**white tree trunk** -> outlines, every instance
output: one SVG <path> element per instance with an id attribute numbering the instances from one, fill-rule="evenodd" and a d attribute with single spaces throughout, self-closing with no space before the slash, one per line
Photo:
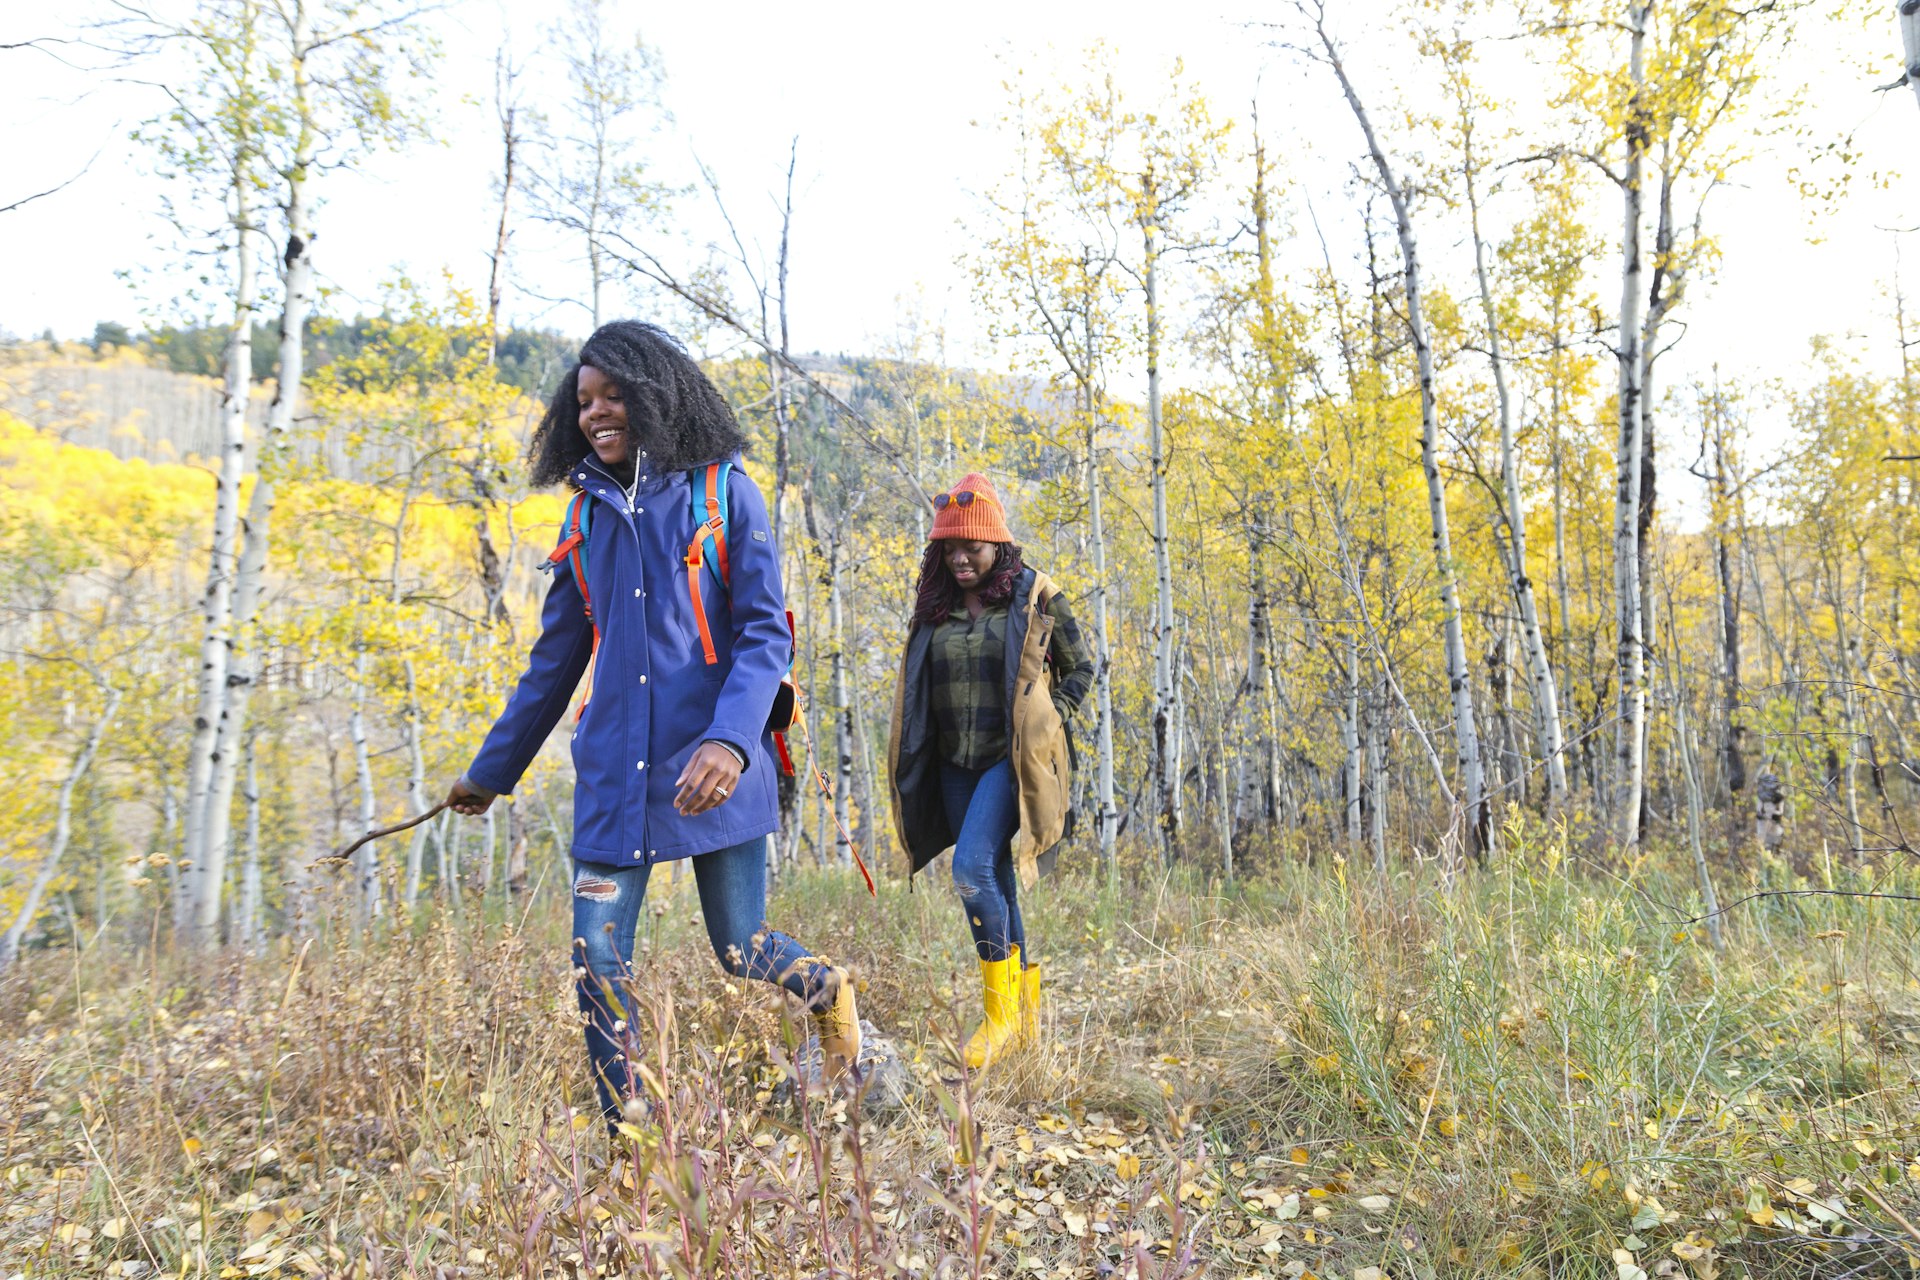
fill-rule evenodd
<path id="1" fill-rule="evenodd" d="M 1433 550 L 1443 614 L 1446 657 L 1455 721 L 1455 740 L 1468 854 L 1484 860 L 1491 832 L 1480 745 L 1451 547 L 1444 478 L 1438 466 L 1439 433 L 1435 392 L 1435 365 L 1424 314 L 1422 285 L 1417 246 L 1406 195 L 1384 153 L 1332 40 L 1322 24 L 1316 33 L 1366 139 L 1373 163 L 1392 204 L 1403 261 L 1407 322 L 1418 365 L 1422 424 L 1422 464 L 1427 486 Z"/>
<path id="2" fill-rule="evenodd" d="M 1617 836 L 1622 845 L 1637 844 L 1644 787 L 1645 662 L 1638 520 L 1644 428 L 1641 402 L 1644 385 L 1641 304 L 1644 270 L 1641 242 L 1643 215 L 1643 170 L 1647 109 L 1644 104 L 1644 49 L 1652 0 L 1629 0 L 1627 17 L 1630 30 L 1629 76 L 1633 91 L 1625 129 L 1627 156 L 1623 174 L 1622 297 L 1618 321 L 1619 413 L 1618 476 L 1614 532 L 1618 691 L 1614 797 Z"/>
<path id="3" fill-rule="evenodd" d="M 73 794 L 92 766 L 101 744 L 117 713 L 121 698 L 120 690 L 109 686 L 104 689 L 105 702 L 86 738 L 75 754 L 57 793 L 54 832 L 46 854 L 10 928 L 0 940 L 0 971 L 7 969 L 16 959 L 25 936 L 37 916 L 46 892 L 54 879 L 71 838 Z"/>
<path id="4" fill-rule="evenodd" d="M 1357 850 L 1363 839 L 1361 792 L 1365 754 L 1360 721 L 1359 660 L 1357 640 L 1349 636 L 1346 647 L 1346 678 L 1344 712 L 1341 718 L 1341 728 L 1344 758 L 1344 832 L 1347 843 Z"/>
<path id="5" fill-rule="evenodd" d="M 1103 508 L 1103 482 L 1099 459 L 1099 421 L 1095 374 L 1096 343 L 1093 322 L 1093 307 L 1090 290 L 1086 321 L 1086 350 L 1082 378 L 1086 431 L 1086 478 L 1089 506 L 1089 536 L 1093 567 L 1093 597 L 1096 643 L 1094 692 L 1096 712 L 1096 795 L 1095 834 L 1110 885 L 1117 879 L 1116 846 L 1118 815 L 1114 802 L 1114 756 L 1107 553 Z"/>
<path id="6" fill-rule="evenodd" d="M 1558 813 L 1566 798 L 1567 784 L 1564 757 L 1564 732 L 1558 704 L 1558 693 L 1538 615 L 1526 548 L 1526 521 L 1515 442 L 1511 397 L 1484 241 L 1481 235 L 1474 160 L 1469 142 L 1464 168 L 1474 246 L 1476 274 L 1488 336 L 1488 354 L 1494 378 L 1501 443 L 1501 466 L 1508 520 L 1509 585 L 1520 616 L 1524 651 L 1539 738 L 1539 749 L 1545 762 L 1548 785 L 1548 814 Z"/>
<path id="7" fill-rule="evenodd" d="M 1119 816 L 1114 801 L 1114 745 L 1107 553 L 1102 504 L 1103 487 L 1090 413 L 1088 448 L 1089 535 L 1091 541 L 1094 575 L 1093 587 L 1096 641 L 1096 797 L 1097 801 L 1096 832 L 1102 859 L 1110 880 L 1117 874 L 1115 848 Z"/>
<path id="8" fill-rule="evenodd" d="M 1237 709 L 1235 750 L 1238 772 L 1236 802 L 1241 816 L 1259 813 L 1264 819 L 1273 804 L 1272 772 L 1275 757 L 1272 708 L 1274 679 L 1272 667 L 1270 605 L 1258 544 L 1250 547 L 1247 676 L 1244 698 Z"/>
<path id="9" fill-rule="evenodd" d="M 499 211 L 494 249 L 491 256 L 488 289 L 489 364 L 497 364 L 500 338 L 499 320 L 506 280 L 510 227 L 510 207 L 515 182 L 520 138 L 516 125 L 517 107 L 515 84 L 517 73 L 503 47 L 496 55 L 496 114 L 501 131 L 500 139 L 504 152 Z"/>
<path id="10" fill-rule="evenodd" d="M 1233 774 L 1235 752 L 1222 753 L 1217 763 L 1216 827 L 1221 846 L 1223 883 L 1231 885 L 1234 879 L 1235 788 Z"/>
<path id="11" fill-rule="evenodd" d="M 1154 764 L 1163 856 L 1173 857 L 1180 836 L 1182 763 L 1180 737 L 1175 723 L 1178 694 L 1167 496 L 1168 459 L 1162 408 L 1159 368 L 1161 319 L 1157 294 L 1158 219 L 1153 176 L 1149 173 L 1145 183 L 1143 230 L 1153 549 L 1156 581 L 1154 624 Z"/>
<path id="12" fill-rule="evenodd" d="M 354 699 L 349 719 L 349 733 L 354 753 L 356 775 L 360 792 L 360 831 L 372 832 L 377 827 L 377 803 L 365 721 L 365 659 L 363 655 L 356 664 Z M 353 855 L 356 888 L 355 907 L 356 919 L 363 926 L 369 925 L 381 917 L 379 841 L 369 841 Z"/>
<path id="13" fill-rule="evenodd" d="M 854 740 L 844 625 L 844 595 L 841 545 L 837 531 L 828 551 L 831 696 L 833 701 L 835 733 L 835 766 L 832 808 L 836 829 L 834 839 L 838 863 L 849 867 L 853 865 L 852 848 L 847 834 L 851 831 L 849 805 L 853 782 Z"/>
<path id="14" fill-rule="evenodd" d="M 481 859 L 480 886 L 480 898 L 483 914 L 485 903 L 491 895 L 497 882 L 497 812 L 500 806 L 494 805 L 485 812 L 478 837 Z"/>
<path id="15" fill-rule="evenodd" d="M 1688 691 L 1676 676 L 1673 688 L 1678 742 L 1687 794 L 1688 833 L 1694 866 L 1701 894 L 1710 942 L 1716 951 L 1725 949 L 1717 895 L 1703 847 L 1704 807 L 1695 746 L 1687 712 Z M 1677 660 L 1670 669 L 1677 674 L 1681 668 Z"/>
<path id="16" fill-rule="evenodd" d="M 278 464 L 284 455 L 298 408 L 304 369 L 304 331 L 314 295 L 308 182 L 317 144 L 307 63 L 312 39 L 305 1 L 298 0 L 291 9 L 290 45 L 293 98 L 298 132 L 291 167 L 285 172 L 287 239 L 282 255 L 283 301 L 278 339 L 276 392 L 268 410 L 264 445 L 246 513 L 232 609 L 231 658 L 226 676 L 226 693 L 218 718 L 204 822 L 205 850 L 194 858 L 195 870 L 205 868 L 193 892 L 193 932 L 198 943 L 211 946 L 218 941 L 222 891 L 231 842 L 231 812 L 242 742 L 246 739 L 251 695 L 258 681 L 258 660 L 250 631 L 261 600 L 270 553 L 272 512 L 275 504 Z"/>
<path id="17" fill-rule="evenodd" d="M 252 329 L 256 307 L 255 261 L 257 256 L 251 172 L 234 175 L 232 223 L 236 233 L 234 312 L 225 353 L 221 418 L 222 434 L 206 586 L 202 598 L 202 624 L 196 704 L 189 750 L 184 857 L 187 862 L 185 918 L 196 923 L 210 908 L 217 917 L 221 866 L 209 867 L 214 847 L 208 831 L 220 721 L 227 702 L 233 631 L 233 612 L 240 491 L 246 469 L 246 431 L 252 367 Z"/>
<path id="18" fill-rule="evenodd" d="M 246 764 L 243 796 L 245 807 L 245 860 L 243 865 L 238 916 L 237 939 L 247 950 L 258 953 L 264 949 L 266 940 L 262 917 L 261 816 L 261 797 L 257 768 L 256 736 L 250 734 L 246 741 Z"/>
<path id="19" fill-rule="evenodd" d="M 446 811 L 439 820 L 435 841 L 437 879 L 439 890 L 447 895 L 449 906 L 457 918 L 463 909 L 462 873 L 458 832 L 455 828 L 451 811 Z M 564 852 L 566 846 L 563 839 L 559 845 Z"/>
<path id="20" fill-rule="evenodd" d="M 1381 686 L 1369 703 L 1367 731 L 1368 793 L 1369 798 L 1368 823 L 1376 873 L 1384 879 L 1388 870 L 1387 846 L 1388 736 L 1387 732 L 1388 692 Z"/>
<path id="21" fill-rule="evenodd" d="M 1904 76 L 1906 83 L 1920 102 L 1920 0 L 1897 0 L 1896 13 L 1902 39 Z"/>
<path id="22" fill-rule="evenodd" d="M 1566 540 L 1565 450 L 1560 403 L 1561 391 L 1557 366 L 1551 375 L 1554 381 L 1549 412 L 1553 436 L 1552 447 L 1554 543 L 1556 591 L 1559 614 L 1557 621 L 1557 639 L 1565 673 L 1565 664 L 1570 662 L 1571 602 Z"/>
<path id="23" fill-rule="evenodd" d="M 403 724 L 409 763 L 409 803 L 413 813 L 423 812 L 430 806 L 426 794 L 426 768 L 421 744 L 420 709 L 413 659 L 409 656 L 403 664 L 406 681 L 406 705 Z M 416 904 L 422 876 L 425 850 L 430 831 L 429 823 L 413 828 L 408 845 L 402 900 L 405 910 L 410 914 Z"/>

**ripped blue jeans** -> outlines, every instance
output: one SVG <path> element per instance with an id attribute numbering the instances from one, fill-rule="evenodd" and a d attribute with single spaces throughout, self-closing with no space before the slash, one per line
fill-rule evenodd
<path id="1" fill-rule="evenodd" d="M 630 974 L 636 930 L 652 866 L 614 867 L 575 860 L 573 887 L 573 960 L 580 1009 L 585 1016 L 585 1045 L 604 1115 L 617 1118 L 622 1100 L 635 1094 L 637 1082 L 629 1071 L 622 1043 L 632 990 L 623 983 Z M 706 930 L 716 956 L 730 974 L 777 984 L 808 1001 L 817 993 L 823 969 L 795 939 L 766 927 L 766 837 L 757 837 L 739 845 L 691 859 Z"/>
<path id="2" fill-rule="evenodd" d="M 952 873 L 981 961 L 1007 960 L 1016 944 L 1027 959 L 1023 922 L 1018 901 L 1018 882 L 1012 858 L 1012 841 L 1019 825 L 1018 799 L 1011 760 L 1003 759 L 982 771 L 942 762 L 940 769 L 941 792 L 949 827 L 956 837 L 952 858 Z"/>

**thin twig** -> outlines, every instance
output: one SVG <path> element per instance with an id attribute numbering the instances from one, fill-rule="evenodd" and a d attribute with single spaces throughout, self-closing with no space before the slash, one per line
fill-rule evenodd
<path id="1" fill-rule="evenodd" d="M 1733 901 L 1713 912 L 1685 919 L 1679 923 L 1688 925 L 1702 922 L 1714 916 L 1725 914 L 1735 907 L 1756 899 L 1775 897 L 1801 897 L 1824 896 L 1875 899 L 1895 901 L 1920 902 L 1920 895 L 1868 890 L 1801 889 L 1797 890 L 1770 890 L 1751 893 Z"/>
<path id="2" fill-rule="evenodd" d="M 449 801 L 443 800 L 424 812 L 387 827 L 372 830 L 328 856 L 311 863 L 310 867 L 342 865 L 362 846 L 372 841 L 406 831 L 435 817 L 448 807 Z"/>

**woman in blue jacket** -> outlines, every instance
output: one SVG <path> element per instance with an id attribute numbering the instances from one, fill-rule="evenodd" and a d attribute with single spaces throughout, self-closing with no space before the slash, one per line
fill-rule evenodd
<path id="1" fill-rule="evenodd" d="M 724 494 L 727 585 L 690 559 L 697 532 L 694 484 L 705 488 L 711 464 L 735 464 L 746 441 L 723 398 L 680 344 L 656 326 L 621 320 L 594 332 L 563 379 L 529 445 L 533 486 L 563 483 L 580 494 L 584 554 L 556 555 L 539 636 L 518 687 L 448 799 L 458 813 L 477 814 L 515 786 L 593 667 L 574 730 L 573 960 L 589 1058 L 604 1113 L 615 1119 L 638 1083 L 627 1065 L 625 990 L 636 927 L 651 870 L 658 863 L 690 857 L 714 954 L 731 974 L 778 983 L 801 999 L 816 1018 L 828 1075 L 841 1078 L 858 1056 L 859 1030 L 851 976 L 765 924 L 765 838 L 778 827 L 777 775 L 767 721 L 792 656 L 779 561 L 761 492 L 736 464 L 728 473 Z"/>

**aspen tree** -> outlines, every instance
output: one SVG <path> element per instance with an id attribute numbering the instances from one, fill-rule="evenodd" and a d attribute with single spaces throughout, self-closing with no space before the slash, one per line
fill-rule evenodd
<path id="1" fill-rule="evenodd" d="M 1507 531 L 1508 585 L 1519 615 L 1524 656 L 1538 735 L 1538 747 L 1547 777 L 1547 811 L 1556 814 L 1566 801 L 1565 743 L 1556 684 L 1536 603 L 1527 551 L 1526 510 L 1522 496 L 1519 455 L 1515 445 L 1515 415 L 1498 309 L 1495 302 L 1486 242 L 1481 225 L 1480 160 L 1475 151 L 1477 120 L 1485 105 L 1470 79 L 1471 46 L 1458 38 L 1436 42 L 1457 107 L 1461 173 L 1474 252 L 1475 276 L 1487 337 L 1487 358 L 1492 371 L 1500 439 L 1500 472 L 1505 502 L 1500 514 Z"/>
<path id="2" fill-rule="evenodd" d="M 278 331 L 276 383 L 245 517 L 231 600 L 229 655 L 201 821 L 201 848 L 192 853 L 188 885 L 192 933 L 205 946 L 217 942 L 231 838 L 231 812 L 258 666 L 248 636 L 262 597 L 270 556 L 272 515 L 300 401 L 305 363 L 306 329 L 314 294 L 311 217 L 314 179 L 322 172 L 347 166 L 374 144 L 402 142 L 417 124 L 401 99 L 397 82 L 405 71 L 419 77 L 424 68 L 421 52 L 399 52 L 419 37 L 413 9 L 399 7 L 404 0 L 333 0 L 273 0 L 265 50 L 284 67 L 286 91 L 263 147 L 263 158 L 275 171 L 283 194 L 284 248 L 279 258 L 282 302 Z"/>
<path id="3" fill-rule="evenodd" d="M 1733 506 L 1739 499 L 1729 475 L 1733 464 L 1728 439 L 1726 398 L 1717 384 L 1701 396 L 1701 460 L 1691 469 L 1707 486 L 1717 602 L 1717 627 L 1721 689 L 1720 709 L 1722 785 L 1729 799 L 1746 789 L 1745 727 L 1742 723 L 1741 643 L 1740 639 L 1741 583 L 1734 565 L 1735 520 Z"/>
<path id="4" fill-rule="evenodd" d="M 130 52 L 164 44 L 186 49 L 194 67 L 190 81 L 173 95 L 176 108 L 135 135 L 154 143 L 167 170 L 191 183 L 217 184 L 221 190 L 230 266 L 228 298 L 233 308 L 222 363 L 221 437 L 205 583 L 200 602 L 200 635 L 194 714 L 188 748 L 183 857 L 192 886 L 204 885 L 209 857 L 210 794 L 214 783 L 219 723 L 225 706 L 234 634 L 234 589 L 238 574 L 239 504 L 248 462 L 247 422 L 252 372 L 252 332 L 259 299 L 257 276 L 261 234 L 258 190 L 263 179 L 263 154 L 272 108 L 264 93 L 263 6 L 256 0 L 207 5 L 186 23 L 175 27 L 143 15 L 131 20 Z M 190 887 L 188 900 L 177 905 L 190 920 L 198 894 Z"/>
<path id="5" fill-rule="evenodd" d="M 665 211 L 669 189 L 650 179 L 645 163 L 627 158 L 643 134 L 657 127 L 666 116 L 659 97 L 663 76 L 656 53 L 638 35 L 623 37 L 612 0 L 571 0 L 553 35 L 562 48 L 567 82 L 573 90 L 560 124 L 561 136 L 548 138 L 547 157 L 533 168 L 532 196 L 538 217 L 580 235 L 588 270 L 590 323 L 596 330 L 604 321 L 604 292 L 615 264 L 608 247 L 611 237 L 625 237 Z"/>
<path id="6" fill-rule="evenodd" d="M 1142 299 L 1154 577 L 1151 791 L 1164 856 L 1177 853 L 1182 817 L 1181 666 L 1172 572 L 1167 488 L 1171 449 L 1164 419 L 1160 377 L 1165 316 L 1161 293 L 1162 260 L 1170 237 L 1213 170 L 1229 128 L 1213 122 L 1205 99 L 1186 82 L 1181 64 L 1172 66 L 1167 90 L 1152 108 L 1129 107 L 1115 84 L 1110 50 L 1097 46 L 1090 52 L 1087 82 L 1072 90 L 1067 109 L 1035 113 L 1043 163 L 1057 171 L 1066 213 L 1089 226 L 1125 224 L 1141 249 L 1133 258 L 1117 243 L 1107 248 L 1112 260 L 1133 279 Z M 1103 640 L 1102 668 L 1110 650 Z"/>
<path id="7" fill-rule="evenodd" d="M 488 309 L 489 360 L 497 363 L 500 340 L 500 314 L 507 278 L 511 207 L 516 182 L 521 180 L 522 149 L 526 143 L 517 80 L 522 72 L 504 45 L 496 54 L 494 80 L 494 106 L 502 155 L 502 164 L 499 182 L 499 207 L 494 246 L 489 258 Z"/>
<path id="8" fill-rule="evenodd" d="M 4 972 L 17 958 L 26 933 L 39 913 L 41 903 L 68 849 L 73 829 L 73 805 L 75 793 L 92 768 L 100 752 L 102 742 L 114 723 L 122 700 L 122 690 L 95 673 L 100 701 L 86 736 L 73 753 L 62 777 L 55 796 L 55 825 L 47 850 L 7 932 L 0 936 L 0 972 Z"/>
<path id="9" fill-rule="evenodd" d="M 1407 193 L 1388 160 L 1326 24 L 1325 4 L 1315 1 L 1300 6 L 1311 22 L 1321 58 L 1332 70 L 1364 136 L 1374 169 L 1391 202 L 1402 258 L 1406 320 L 1418 366 L 1422 431 L 1422 468 L 1426 478 L 1433 553 L 1443 614 L 1447 670 L 1453 705 L 1455 748 L 1467 853 L 1482 862 L 1489 851 L 1490 817 L 1447 513 L 1445 480 L 1439 466 L 1435 363 L 1422 304 L 1421 268 Z"/>
<path id="10" fill-rule="evenodd" d="M 1048 368 L 1055 361 L 1070 381 L 1079 416 L 1092 580 L 1089 585 L 1095 638 L 1095 839 L 1110 879 L 1117 874 L 1115 851 L 1120 816 L 1115 804 L 1114 680 L 1106 513 L 1105 438 L 1110 429 L 1104 392 L 1106 372 L 1124 348 L 1117 290 L 1122 250 L 1113 229 L 1114 194 L 1102 176 L 1111 169 L 1119 143 L 1109 81 L 1060 109 L 1030 96 L 1018 79 L 1003 86 L 1016 103 L 1002 123 L 1014 140 L 1016 171 L 989 200 L 996 224 L 978 237 L 982 246 L 973 263 L 976 292 L 989 306 L 991 335 L 1004 341 L 1040 337 Z"/>
<path id="11" fill-rule="evenodd" d="M 242 794 L 245 808 L 244 830 L 245 854 L 242 870 L 235 936 L 239 945 L 256 953 L 265 948 L 266 934 L 262 917 L 263 889 L 263 870 L 261 860 L 261 795 L 257 762 L 257 732 L 248 733 L 245 748 L 245 768 Z"/>
<path id="12" fill-rule="evenodd" d="M 1136 276 L 1143 302 L 1152 539 L 1155 583 L 1153 708 L 1152 715 L 1154 787 L 1163 856 L 1176 855 L 1181 837 L 1184 758 L 1182 664 L 1172 572 L 1168 494 L 1171 446 L 1164 418 L 1161 385 L 1163 310 L 1160 281 L 1163 236 L 1208 178 L 1227 129 L 1211 122 L 1204 99 L 1183 87 L 1178 63 L 1171 74 L 1173 88 L 1162 110 L 1128 111 L 1119 120 L 1125 147 L 1109 176 L 1142 240 Z"/>
<path id="13" fill-rule="evenodd" d="M 1645 655 L 1639 521 L 1646 420 L 1641 407 L 1644 371 L 1641 322 L 1644 263 L 1641 242 L 1643 216 L 1643 170 L 1650 126 L 1645 69 L 1647 34 L 1653 0 L 1630 0 L 1625 10 L 1629 33 L 1628 94 L 1622 132 L 1626 156 L 1619 180 L 1622 201 L 1621 298 L 1618 315 L 1618 463 L 1614 525 L 1616 649 L 1618 700 L 1612 804 L 1618 842 L 1629 847 L 1639 840 L 1645 781 Z"/>
<path id="14" fill-rule="evenodd" d="M 1747 127 L 1792 116 L 1800 95 L 1795 90 L 1758 99 L 1759 53 L 1769 42 L 1784 42 L 1799 14 L 1818 6 L 1791 2 L 1750 9 L 1721 1 L 1678 6 L 1648 0 L 1604 1 L 1579 21 L 1548 24 L 1566 37 L 1564 104 L 1602 127 L 1605 136 L 1565 149 L 1592 162 L 1621 192 L 1621 296 L 1614 347 L 1618 373 L 1614 559 L 1617 707 L 1612 805 L 1618 843 L 1637 843 L 1646 807 L 1646 706 L 1656 646 L 1652 632 L 1652 536 L 1657 487 L 1654 368 L 1669 343 L 1664 331 L 1683 300 L 1693 267 L 1709 248 L 1701 230 L 1706 196 L 1725 182 Z M 1590 49 L 1582 34 L 1591 29 L 1624 35 L 1624 55 Z M 1654 225 L 1651 255 L 1644 241 L 1648 220 Z"/>

